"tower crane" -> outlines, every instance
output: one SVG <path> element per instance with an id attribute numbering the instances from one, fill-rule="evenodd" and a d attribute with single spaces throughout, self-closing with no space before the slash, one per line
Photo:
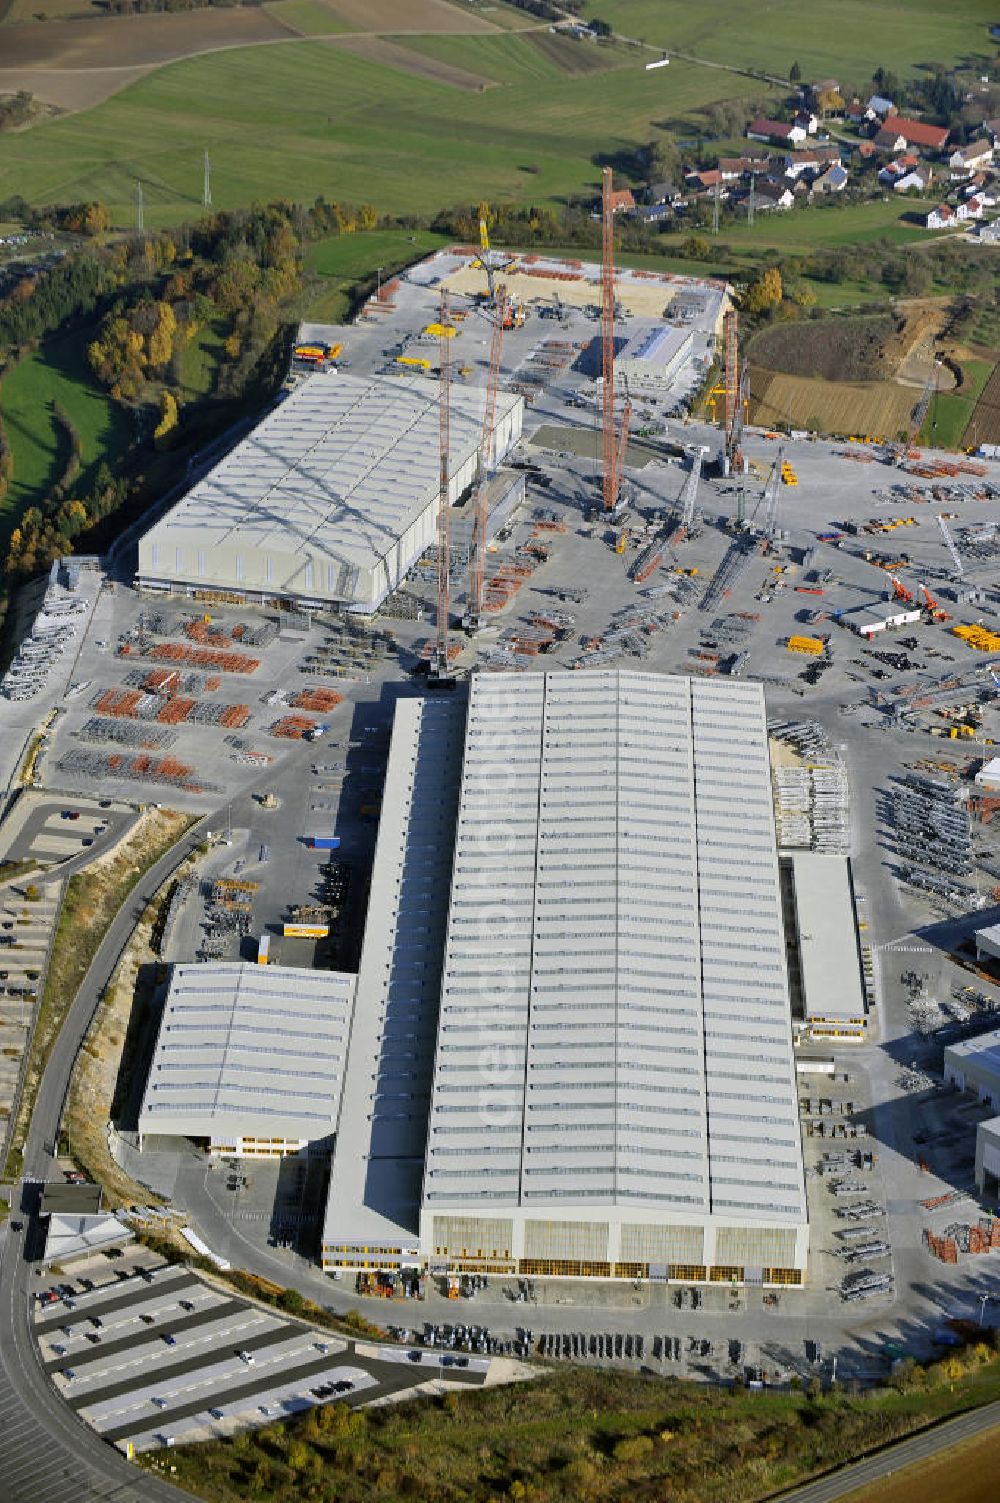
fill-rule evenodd
<path id="1" fill-rule="evenodd" d="M 493 250 L 490 245 L 488 225 L 488 204 L 481 202 L 478 209 L 479 221 L 480 255 L 477 264 L 486 272 L 489 304 L 495 307 L 497 296 L 497 273 L 509 270 L 514 264 L 514 258 L 504 253 Z M 524 322 L 524 306 L 515 300 L 508 298 L 506 316 L 506 327 L 521 326 Z"/>
<path id="2" fill-rule="evenodd" d="M 602 344 L 602 419 L 603 499 L 605 512 L 613 512 L 618 504 L 621 476 L 631 415 L 631 404 L 627 393 L 622 415 L 620 433 L 617 427 L 616 414 L 614 362 L 615 350 L 614 324 L 615 318 L 615 292 L 612 169 L 606 166 L 603 171 L 602 198 L 602 287 L 601 310 Z"/>
<path id="3" fill-rule="evenodd" d="M 953 563 L 955 577 L 961 580 L 964 576 L 964 564 L 944 515 L 939 513 L 935 517 L 944 542 Z"/>
<path id="4" fill-rule="evenodd" d="M 451 376 L 450 347 L 453 331 L 449 317 L 447 291 L 441 290 L 439 321 L 441 327 L 439 381 L 439 487 L 436 638 L 428 682 L 437 687 L 454 687 L 454 678 L 450 673 L 449 648 L 450 571 L 450 386 Z"/>
<path id="5" fill-rule="evenodd" d="M 777 528 L 777 513 L 784 448 L 780 445 L 763 492 L 754 510 L 754 516 L 762 503 L 764 507 L 764 519 L 762 535 L 768 545 L 773 541 Z"/>
<path id="6" fill-rule="evenodd" d="M 691 469 L 685 478 L 679 499 L 680 517 L 678 529 L 673 541 L 679 541 L 690 535 L 695 519 L 695 509 L 704 456 L 708 452 L 706 447 L 701 446 L 693 452 Z"/>
<path id="7" fill-rule="evenodd" d="M 506 326 L 507 300 L 505 285 L 498 283 L 493 308 L 493 321 L 482 432 L 478 452 L 474 499 L 472 543 L 470 551 L 468 601 L 463 625 L 470 634 L 478 630 L 481 623 L 485 570 L 487 533 L 487 495 L 488 483 L 495 456 L 495 424 L 504 330 Z"/>
<path id="8" fill-rule="evenodd" d="M 909 451 L 913 446 L 926 418 L 933 397 L 937 389 L 937 368 L 940 362 L 935 359 L 920 396 L 912 412 L 905 443 L 897 445 L 891 456 L 892 462 L 899 464 L 906 458 Z"/>

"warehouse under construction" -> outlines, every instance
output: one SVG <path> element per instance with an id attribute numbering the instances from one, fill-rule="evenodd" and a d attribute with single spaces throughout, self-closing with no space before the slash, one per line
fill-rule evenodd
<path id="1" fill-rule="evenodd" d="M 617 671 L 476 675 L 464 699 L 401 702 L 395 720 L 323 1238 L 323 1267 L 390 1268 L 419 1263 L 431 1269 L 799 1285 L 807 1264 L 808 1231 L 763 691 L 759 685 Z"/>
<path id="2" fill-rule="evenodd" d="M 331 368 L 303 379 L 279 405 L 145 534 L 139 543 L 138 587 L 151 590 L 192 595 L 374 611 L 435 539 L 440 497 L 437 384 L 423 375 L 360 378 Z M 469 490 L 477 471 L 485 397 L 484 387 L 457 388 L 452 398 L 449 499 L 454 503 Z M 524 399 L 515 392 L 498 393 L 492 442 L 497 463 L 520 436 Z"/>

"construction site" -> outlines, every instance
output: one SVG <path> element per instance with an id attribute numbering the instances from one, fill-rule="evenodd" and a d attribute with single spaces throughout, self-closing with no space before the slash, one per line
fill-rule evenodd
<path id="1" fill-rule="evenodd" d="M 672 1285 L 703 1291 L 707 1324 L 744 1319 L 748 1341 L 788 1343 L 816 1330 L 863 1376 L 875 1327 L 940 1325 L 940 1305 L 967 1315 L 979 1270 L 996 1262 L 995 1222 L 976 1182 L 976 1128 L 987 1109 L 944 1077 L 943 1048 L 997 1026 L 1000 984 L 974 943 L 1000 910 L 1000 796 L 976 778 L 1000 744 L 1000 462 L 936 453 L 916 443 L 934 388 L 914 389 L 905 431 L 881 442 L 839 442 L 752 427 L 740 319 L 724 283 L 616 269 L 611 173 L 605 173 L 601 264 L 492 250 L 484 211 L 480 245 L 447 247 L 384 284 L 349 326 L 302 326 L 285 393 L 271 414 L 145 532 L 134 573 L 86 573 L 71 590 L 78 627 L 36 685 L 22 676 L 0 704 L 4 774 L 32 786 L 135 806 L 153 799 L 212 818 L 200 879 L 174 894 L 160 952 L 165 965 L 276 965 L 359 977 L 350 1053 L 331 1076 L 323 1153 L 336 1117 L 329 1195 L 313 1208 L 296 1247 L 332 1274 L 348 1271 L 389 1295 L 416 1269 L 430 1310 L 468 1279 L 529 1280 L 552 1333 L 620 1320 L 673 1337 Z M 535 1154 L 510 1160 L 502 1135 L 457 1136 L 461 1094 L 486 1090 Z M 677 982 L 691 955 L 657 918 L 698 887 L 703 913 L 690 938 L 720 994 Z M 174 1150 L 146 1116 L 136 1152 L 196 1216 L 205 1185 L 162 1170 Z M 520 1083 L 472 1080 L 464 1051 L 501 1050 L 520 1036 Z M 514 1283 L 473 1290 L 480 1322 L 500 1338 L 513 1332 Z M 648 1139 L 643 1072 L 694 1096 Z M 527 931 L 491 912 L 480 887 L 500 848 L 504 890 L 534 914 Z M 716 1127 L 728 1092 L 743 1094 L 742 1123 L 773 1106 L 741 1146 L 702 1121 L 714 1091 Z M 616 1097 L 612 1116 L 575 1109 L 592 1067 Z M 521 955 L 527 932 L 533 961 L 498 992 L 497 959 Z M 661 822 L 668 814 L 689 832 L 694 868 Z M 641 981 L 608 956 L 643 952 Z M 639 772 L 668 761 L 651 802 Z M 694 421 L 687 408 L 706 390 L 714 421 Z M 705 1069 L 684 1075 L 692 1027 Z M 287 1154 L 310 1152 L 309 1135 L 287 1129 Z M 747 1001 L 773 961 L 775 993 Z M 672 1042 L 647 1039 L 651 1009 Z M 610 1019 L 606 987 L 631 999 Z"/>

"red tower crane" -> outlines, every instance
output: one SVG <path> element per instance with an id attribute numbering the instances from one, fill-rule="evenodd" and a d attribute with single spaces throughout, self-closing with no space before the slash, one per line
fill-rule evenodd
<path id="1" fill-rule="evenodd" d="M 504 333 L 509 317 L 506 287 L 498 283 L 492 308 L 493 319 L 483 423 L 478 454 L 472 538 L 470 550 L 468 604 L 463 625 L 468 632 L 477 632 L 481 623 L 486 557 L 487 529 L 487 485 L 494 458 L 496 411 Z"/>
<path id="2" fill-rule="evenodd" d="M 603 169 L 602 208 L 602 287 L 601 310 L 602 344 L 602 417 L 603 498 L 605 511 L 613 511 L 617 505 L 632 405 L 627 396 L 623 410 L 621 432 L 617 432 L 614 367 L 615 345 L 614 329 L 615 309 L 614 232 L 613 219 L 613 175 L 610 166 Z"/>
<path id="3" fill-rule="evenodd" d="M 440 476 L 438 526 L 437 616 L 436 643 L 429 676 L 430 681 L 438 685 L 453 684 L 449 664 L 450 548 L 449 492 L 450 486 L 450 382 L 451 378 L 450 345 L 452 330 L 450 326 L 447 293 L 442 289 L 440 301 L 439 322 L 441 326 L 439 378 L 439 434 Z"/>

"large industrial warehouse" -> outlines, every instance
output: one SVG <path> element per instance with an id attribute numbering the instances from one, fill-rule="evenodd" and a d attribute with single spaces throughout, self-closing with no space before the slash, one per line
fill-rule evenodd
<path id="1" fill-rule="evenodd" d="M 139 542 L 138 587 L 189 594 L 219 593 L 241 599 L 340 606 L 365 612 L 375 610 L 434 539 L 440 494 L 437 383 L 422 376 L 361 378 L 331 370 L 305 379 L 261 424 L 186 494 Z M 482 426 L 485 388 L 456 386 L 451 395 L 451 502 L 456 501 L 474 480 Z M 524 399 L 504 390 L 497 397 L 494 457 L 501 460 L 520 435 Z"/>
<path id="2" fill-rule="evenodd" d="M 173 967 L 138 1123 L 140 1142 L 149 1135 L 190 1137 L 216 1152 L 275 1159 L 316 1145 L 328 1150 L 336 1122 L 357 979 L 351 974 L 239 963 L 201 963 Z"/>
<path id="3" fill-rule="evenodd" d="M 388 1267 L 419 1259 L 432 1268 L 797 1284 L 807 1267 L 808 1233 L 763 694 L 759 685 L 615 672 L 476 675 L 468 703 L 401 705 L 393 737 L 344 1095 L 324 1231 L 323 1266 Z M 414 927 L 408 909 L 419 900 L 422 922 Z"/>

